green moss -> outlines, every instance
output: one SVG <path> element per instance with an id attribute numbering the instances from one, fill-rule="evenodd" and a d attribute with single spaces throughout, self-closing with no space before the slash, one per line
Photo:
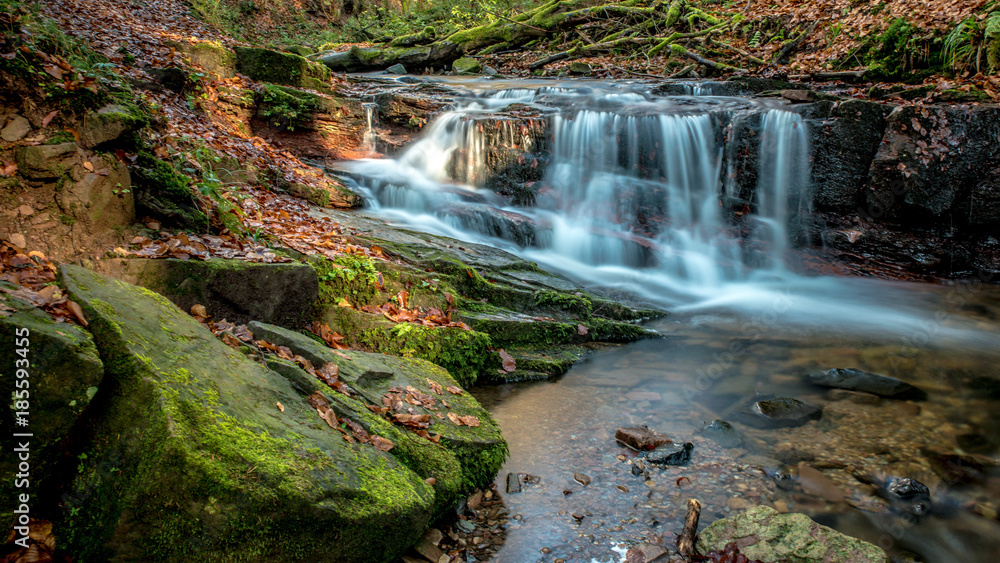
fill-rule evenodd
<path id="1" fill-rule="evenodd" d="M 270 121 L 273 126 L 291 131 L 309 121 L 319 107 L 316 96 L 290 88 L 271 84 L 264 84 L 261 111 L 262 115 Z"/>
<path id="2" fill-rule="evenodd" d="M 892 22 L 884 32 L 875 39 L 873 48 L 869 49 L 864 58 L 865 62 L 868 67 L 866 78 L 873 80 L 895 80 L 903 77 L 904 73 L 908 70 L 907 61 L 910 57 L 911 42 L 917 29 L 903 18 L 898 18 Z"/>
<path id="3" fill-rule="evenodd" d="M 265 49 L 240 47 L 236 47 L 237 65 L 240 72 L 257 81 L 301 87 L 314 88 L 328 88 L 331 74 L 329 69 L 323 65 L 308 60 L 298 55 Z"/>
<path id="4" fill-rule="evenodd" d="M 43 144 L 48 145 L 52 145 L 70 142 L 75 142 L 75 138 L 71 132 L 64 130 L 57 132 L 45 140 Z"/>
<path id="5" fill-rule="evenodd" d="M 424 359 L 443 367 L 465 388 L 471 387 L 490 364 L 491 355 L 488 351 L 492 344 L 490 337 L 484 333 L 451 327 L 427 327 L 410 323 L 398 323 L 388 330 L 380 328 L 364 331 L 358 338 L 360 344 L 374 351 L 407 357 Z"/>
<path id="6" fill-rule="evenodd" d="M 319 297 L 317 305 L 322 310 L 332 306 L 337 306 L 340 301 L 346 298 L 352 305 L 361 306 L 372 304 L 380 293 L 378 274 L 373 262 L 369 258 L 344 255 L 332 261 L 320 256 L 313 257 L 310 261 L 319 279 Z"/>
<path id="7" fill-rule="evenodd" d="M 584 319 L 589 318 L 592 310 L 592 302 L 586 296 L 564 292 L 545 290 L 540 290 L 534 294 L 534 306 L 543 309 L 553 309 L 571 314 Z"/>

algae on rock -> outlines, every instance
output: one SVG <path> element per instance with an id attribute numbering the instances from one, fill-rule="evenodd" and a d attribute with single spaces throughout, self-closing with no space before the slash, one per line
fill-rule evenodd
<path id="1" fill-rule="evenodd" d="M 369 446 L 349 443 L 322 421 L 285 378 L 252 362 L 211 335 L 205 328 L 158 294 L 73 266 L 62 266 L 61 279 L 72 299 L 82 305 L 108 373 L 97 394 L 84 440 L 78 442 L 78 474 L 62 492 L 61 545 L 82 559 L 165 561 L 187 559 L 194 552 L 203 560 L 273 561 L 278 560 L 343 561 L 386 561 L 396 557 L 419 537 L 431 518 L 436 496 L 425 480 L 391 455 Z"/>

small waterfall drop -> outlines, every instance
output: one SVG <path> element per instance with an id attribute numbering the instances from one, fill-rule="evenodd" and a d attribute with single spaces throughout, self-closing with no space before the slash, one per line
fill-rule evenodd
<path id="1" fill-rule="evenodd" d="M 373 153 L 377 152 L 376 144 L 378 140 L 378 133 L 374 130 L 378 123 L 378 105 L 372 102 L 362 104 L 365 111 L 366 126 L 366 130 L 363 135 L 362 144 L 363 148 L 369 153 Z"/>

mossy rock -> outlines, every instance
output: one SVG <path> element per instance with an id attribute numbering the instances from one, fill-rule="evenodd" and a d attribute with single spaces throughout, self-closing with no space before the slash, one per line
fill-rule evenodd
<path id="1" fill-rule="evenodd" d="M 148 118 L 136 107 L 128 108 L 119 104 L 111 104 L 89 113 L 85 116 L 79 133 L 81 145 L 86 148 L 93 148 L 103 144 L 118 140 L 129 133 L 135 132 L 149 123 Z"/>
<path id="2" fill-rule="evenodd" d="M 49 473 L 53 460 L 59 457 L 59 442 L 65 438 L 93 398 L 104 376 L 104 368 L 90 334 L 79 326 L 56 322 L 46 313 L 19 299 L 8 299 L 2 303 L 18 310 L 8 317 L 0 316 L 0 358 L 4 359 L 0 372 L 0 392 L 14 408 L 4 408 L 0 413 L 0 420 L 7 429 L 0 443 L 5 454 L 0 462 L 0 473 L 5 476 L 0 489 L 5 498 L 14 499 L 17 491 L 13 486 L 17 456 L 11 452 L 22 443 L 29 442 L 32 484 L 36 483 Z M 15 425 L 15 411 L 28 411 L 29 427 L 21 428 Z M 0 508 L 0 519 L 11 521 L 14 503 Z M 28 438 L 13 437 L 12 432 L 31 432 Z M 28 375 L 23 378 L 16 377 L 17 369 L 25 369 Z M 17 408 L 16 400 L 27 400 L 27 408 Z M 11 398 L 15 391 L 22 395 Z"/>
<path id="3" fill-rule="evenodd" d="M 888 557 L 879 547 L 818 524 L 803 514 L 780 514 L 772 508 L 765 506 L 758 506 L 732 517 L 716 521 L 698 534 L 697 547 L 701 554 L 715 549 L 721 552 L 729 542 L 736 542 L 742 554 L 752 560 L 758 560 L 768 563 L 849 563 L 862 562 L 871 563 L 888 562 Z"/>
<path id="4" fill-rule="evenodd" d="M 216 41 L 200 41 L 192 44 L 186 43 L 176 43 L 174 47 L 187 55 L 190 62 L 201 67 L 223 79 L 235 77 L 237 70 L 237 57 L 235 52 Z"/>
<path id="5" fill-rule="evenodd" d="M 494 370 L 489 377 L 490 382 L 504 383 L 543 380 L 554 378 L 563 375 L 575 364 L 589 354 L 590 350 L 582 346 L 556 346 L 547 348 L 526 348 L 512 347 L 505 350 L 515 361 L 516 370 L 509 372 L 502 370 Z"/>
<path id="6" fill-rule="evenodd" d="M 657 333 L 643 328 L 639 325 L 604 319 L 594 318 L 576 323 L 541 320 L 526 315 L 503 311 L 494 313 L 463 313 L 463 319 L 474 329 L 489 334 L 497 346 L 517 345 L 522 346 L 538 346 L 543 347 L 562 344 L 578 344 L 588 342 L 629 342 L 647 338 L 656 338 L 662 336 Z"/>
<path id="7" fill-rule="evenodd" d="M 331 75 L 330 70 L 325 66 L 308 60 L 301 56 L 296 54 L 258 48 L 236 47 L 237 65 L 238 71 L 255 81 L 318 89 L 328 88 Z"/>
<path id="8" fill-rule="evenodd" d="M 113 258 L 101 260 L 98 269 L 117 278 L 154 290 L 169 299 L 186 312 L 195 304 L 203 305 L 213 317 L 240 324 L 255 320 L 291 327 L 299 327 L 306 323 L 317 299 L 318 282 L 315 270 L 306 263 L 256 263 L 237 260 L 216 259 L 204 260 L 162 260 Z"/>
<path id="9" fill-rule="evenodd" d="M 442 367 L 420 359 L 399 357 L 354 350 L 335 352 L 324 344 L 302 334 L 278 327 L 255 322 L 248 325 L 255 337 L 289 348 L 319 367 L 330 362 L 338 365 L 340 377 L 369 404 L 380 405 L 382 397 L 390 387 L 404 388 L 409 385 L 425 393 L 447 400 L 451 406 L 437 411 L 415 406 L 411 410 L 418 414 L 432 414 L 431 425 L 427 432 L 441 435 L 440 443 L 455 455 L 461 465 L 463 490 L 467 491 L 487 484 L 494 479 L 507 455 L 507 447 L 499 428 L 490 415 L 470 394 L 454 395 L 446 392 L 443 396 L 434 395 L 427 378 L 445 387 L 458 384 Z M 477 417 L 481 423 L 479 427 L 457 426 L 447 419 L 437 419 L 435 412 L 450 412 Z"/>
<path id="10" fill-rule="evenodd" d="M 28 146 L 17 149 L 16 158 L 19 173 L 24 177 L 35 180 L 54 180 L 68 174 L 72 168 L 82 163 L 79 147 L 75 141 L 57 144 Z"/>
<path id="11" fill-rule="evenodd" d="M 569 71 L 571 74 L 578 75 L 588 76 L 593 73 L 593 69 L 590 64 L 579 62 L 572 62 L 569 67 Z"/>
<path id="12" fill-rule="evenodd" d="M 481 72 L 482 68 L 481 64 L 475 59 L 468 57 L 463 57 L 456 60 L 452 63 L 452 69 L 455 74 L 464 75 L 478 74 Z"/>
<path id="13" fill-rule="evenodd" d="M 367 445 L 349 442 L 325 423 L 284 377 L 251 361 L 219 341 L 195 320 L 155 293 L 73 266 L 61 267 L 62 280 L 72 299 L 82 305 L 108 372 L 93 402 L 88 437 L 79 449 L 77 474 L 60 498 L 60 546 L 80 560 L 178 561 L 193 558 L 212 561 L 390 561 L 420 537 L 430 519 L 435 492 L 422 478 L 392 456 Z"/>

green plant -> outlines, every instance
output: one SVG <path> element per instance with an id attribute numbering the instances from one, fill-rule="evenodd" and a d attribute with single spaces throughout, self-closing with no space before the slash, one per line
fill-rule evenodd
<path id="1" fill-rule="evenodd" d="M 299 92 L 291 88 L 265 83 L 263 96 L 264 108 L 261 114 L 270 121 L 273 126 L 291 131 L 305 123 L 310 115 L 318 109 L 318 105 L 316 101 L 311 95 Z"/>
<path id="2" fill-rule="evenodd" d="M 994 11 L 980 21 L 974 18 L 968 18 L 958 23 L 945 38 L 943 46 L 942 56 L 944 64 L 951 70 L 958 73 L 973 69 L 977 73 L 982 71 L 984 61 L 988 74 L 1000 69 L 1000 11 Z"/>

